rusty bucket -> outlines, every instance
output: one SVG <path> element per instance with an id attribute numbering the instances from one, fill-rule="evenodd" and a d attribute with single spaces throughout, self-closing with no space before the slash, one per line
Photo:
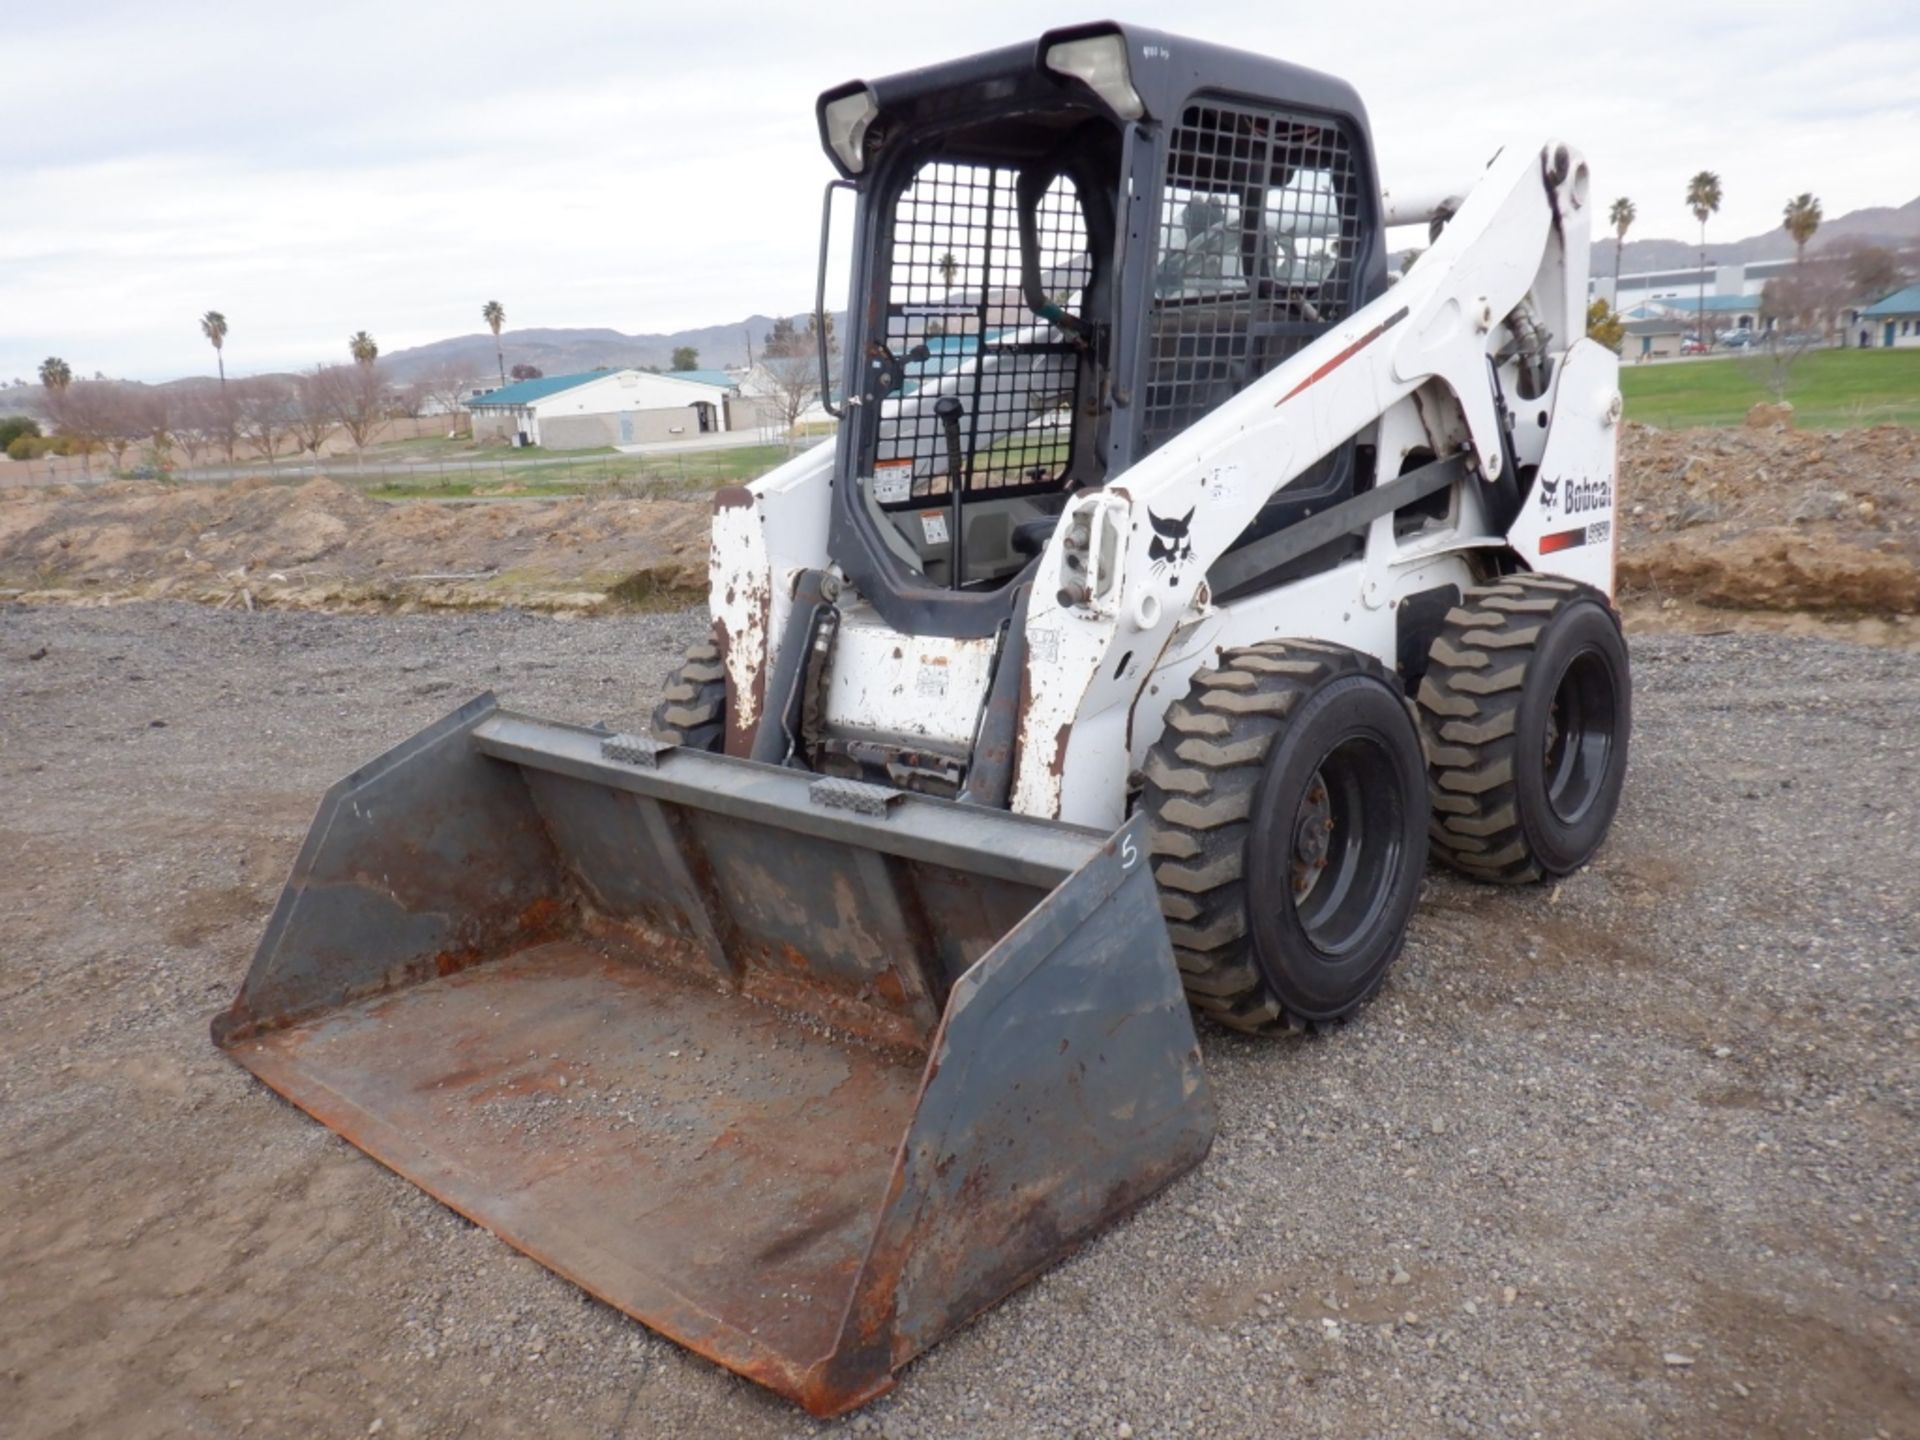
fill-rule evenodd
<path id="1" fill-rule="evenodd" d="M 827 1417 L 890 1389 L 897 1368 L 1200 1161 L 1214 1134 L 1213 1108 L 1136 823 L 1112 835 L 501 712 L 485 695 L 345 779 L 327 794 L 235 1003 L 213 1021 L 215 1043 L 287 1099 L 476 1223 L 659 1332 Z"/>

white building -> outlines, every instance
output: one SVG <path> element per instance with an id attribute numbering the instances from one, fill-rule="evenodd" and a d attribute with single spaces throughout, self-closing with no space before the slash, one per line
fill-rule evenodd
<path id="1" fill-rule="evenodd" d="M 1757 301 L 1768 281 L 1791 272 L 1793 260 L 1772 260 L 1746 263 L 1721 264 L 1622 274 L 1616 283 L 1614 275 L 1596 271 L 1589 276 L 1589 299 L 1605 298 L 1616 312 L 1623 314 L 1639 306 L 1658 301 L 1676 302 L 1699 296 L 1703 287 L 1710 302 L 1713 297 L 1751 296 Z"/>
<path id="2" fill-rule="evenodd" d="M 641 443 L 697 440 L 703 434 L 725 432 L 757 423 L 754 415 L 736 412 L 742 403 L 737 383 L 723 372 L 703 370 L 662 373 L 624 369 L 526 380 L 474 395 L 465 403 L 472 414 L 474 438 L 503 437 L 515 443 L 553 449 L 576 449 Z"/>
<path id="3" fill-rule="evenodd" d="M 1861 348 L 1897 348 L 1920 347 L 1920 284 L 1905 287 L 1858 311 L 1849 329 Z"/>

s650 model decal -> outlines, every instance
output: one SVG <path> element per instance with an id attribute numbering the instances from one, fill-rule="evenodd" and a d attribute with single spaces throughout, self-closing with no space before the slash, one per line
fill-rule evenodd
<path id="1" fill-rule="evenodd" d="M 1583 527 L 1549 533 L 1542 536 L 1539 543 L 1539 553 L 1543 556 L 1587 545 L 1608 542 L 1611 537 L 1612 520 L 1600 520 Z"/>

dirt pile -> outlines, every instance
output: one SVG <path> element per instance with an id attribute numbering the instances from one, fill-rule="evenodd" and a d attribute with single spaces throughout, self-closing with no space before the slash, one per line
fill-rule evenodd
<path id="1" fill-rule="evenodd" d="M 548 610 L 585 611 L 658 599 L 684 605 L 704 592 L 710 510 L 706 502 L 592 498 L 472 504 L 386 503 L 324 477 L 289 487 L 258 480 L 174 488 L 135 483 L 11 492 L 0 497 L 0 590 L 46 599 L 182 598 L 213 602 L 345 609 L 520 605 Z"/>
<path id="2" fill-rule="evenodd" d="M 1920 432 L 1895 425 L 1840 432 L 1799 432 L 1786 427 L 1783 417 L 1770 415 L 1746 428 L 1665 431 L 1629 423 L 1622 440 L 1620 585 L 1627 598 L 1675 599 L 1724 608 L 1888 616 L 1920 611 Z"/>
<path id="3" fill-rule="evenodd" d="M 0 492 L 0 595 L 74 601 L 157 597 L 347 610 L 516 605 L 565 612 L 693 602 L 704 592 L 710 512 L 706 501 L 588 497 L 461 503 L 387 503 L 324 477 L 293 486 L 252 479 L 225 486 L 160 487 L 145 482 Z M 1756 617 L 1802 615 L 1887 626 L 1920 610 L 1920 430 L 1888 426 L 1841 432 L 1797 432 L 1787 412 L 1763 406 L 1746 427 L 1665 431 L 1628 423 L 1621 452 L 1620 577 L 1623 598 L 1637 614 L 1744 611 Z"/>

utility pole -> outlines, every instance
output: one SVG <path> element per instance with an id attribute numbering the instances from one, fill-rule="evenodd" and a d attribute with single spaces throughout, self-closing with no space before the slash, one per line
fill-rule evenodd
<path id="1" fill-rule="evenodd" d="M 753 349 L 751 332 L 750 328 L 744 328 L 743 332 L 746 341 L 747 363 L 747 368 L 750 373 L 753 366 Z"/>

